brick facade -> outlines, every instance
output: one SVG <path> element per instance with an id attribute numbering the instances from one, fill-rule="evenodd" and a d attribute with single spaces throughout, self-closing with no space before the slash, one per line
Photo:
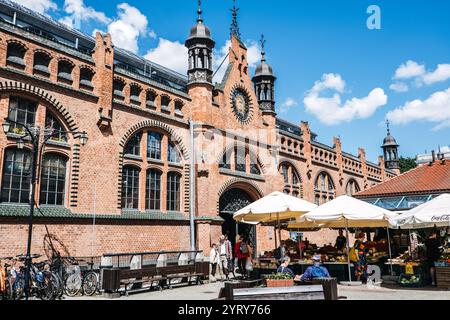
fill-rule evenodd
<path id="1" fill-rule="evenodd" d="M 294 191 L 307 200 L 315 202 L 315 182 L 324 171 L 334 186 L 333 196 L 345 194 L 348 181 L 355 181 L 361 190 L 395 176 L 394 172 L 385 170 L 382 157 L 379 164 L 366 162 L 364 149 L 359 150 L 358 157 L 342 152 L 340 139 L 336 138 L 332 147 L 316 142 L 306 121 L 294 126 L 302 133 L 295 134 L 277 125 L 279 120 L 274 113 L 267 113 L 260 109 L 246 60 L 247 54 L 245 46 L 233 36 L 229 57 L 229 68 L 223 82 L 216 86 L 205 84 L 186 84 L 185 90 L 173 88 L 164 83 L 128 70 L 115 62 L 116 49 L 110 36 L 97 33 L 93 41 L 93 51 L 89 54 L 48 40 L 5 22 L 0 22 L 0 123 L 8 116 L 10 97 L 21 97 L 37 102 L 36 123 L 43 128 L 47 113 L 52 113 L 67 131 L 86 131 L 90 141 L 81 147 L 77 138 L 69 135 L 67 143 L 46 145 L 44 154 L 55 153 L 62 154 L 68 159 L 63 209 L 68 210 L 69 215 L 36 219 L 33 238 L 33 252 L 44 252 L 45 224 L 49 230 L 67 249 L 70 254 L 81 256 L 120 252 L 189 249 L 189 209 L 194 205 L 197 247 L 208 254 L 210 243 L 216 242 L 222 231 L 219 207 L 221 195 L 232 189 L 244 190 L 253 201 L 274 191 Z M 25 217 L 15 217 L 12 208 L 0 206 L 0 256 L 23 253 L 27 229 Z M 122 172 L 124 167 L 129 165 L 139 168 L 139 206 L 131 213 L 121 207 Z M 167 162 L 167 148 L 161 148 L 162 161 L 147 160 L 147 129 L 161 134 L 163 147 L 172 141 L 181 156 L 181 163 L 177 164 Z M 146 169 L 158 169 L 161 173 L 161 207 L 156 213 L 145 209 Z M 166 204 L 168 172 L 175 172 L 181 176 L 180 191 L 180 204 L 178 212 L 169 212 Z M 237 88 L 244 90 L 250 99 L 249 117 L 245 122 L 239 121 L 235 115 L 230 97 Z M 244 149 L 245 172 L 237 170 L 233 158 L 230 162 L 230 169 L 219 166 L 225 152 Z M 272 227 L 257 226 L 258 252 L 271 249 L 274 243 Z M 124 147 L 136 133 L 143 133 L 140 158 L 124 155 Z M 0 173 L 3 171 L 5 148 L 15 148 L 17 137 L 1 132 L 0 137 Z M 35 55 L 40 50 L 50 57 L 49 74 L 42 74 L 33 67 Z M 22 66 L 8 61 L 8 47 L 14 42 L 25 50 Z M 73 66 L 71 84 L 58 77 L 59 61 L 67 61 Z M 296 171 L 299 181 L 294 185 L 284 183 L 281 164 L 287 164 L 291 173 Z M 325 232 L 306 236 L 320 244 L 331 242 L 336 233 Z M 93 72 L 92 88 L 80 85 L 82 68 Z M 70 218 L 70 214 L 92 216 L 96 213 L 98 223 L 94 229 L 91 219 Z M 194 155 L 190 147 L 189 121 L 194 122 Z M 195 181 L 190 181 L 190 161 L 194 161 Z M 178 218 L 166 221 L 160 215 L 176 214 Z M 114 82 L 124 86 L 121 94 L 114 91 Z M 142 219 L 122 218 L 128 214 L 141 215 Z M 258 167 L 260 174 L 251 173 L 254 164 Z M 92 245 L 92 231 L 95 230 L 95 250 Z M 192 191 L 196 203 L 189 203 Z M 40 200 L 39 190 L 36 195 L 36 204 Z M 138 96 L 131 97 L 131 92 L 138 92 Z M 168 106 L 162 106 L 162 101 L 168 101 Z M 195 189 L 191 190 L 191 182 L 195 184 Z"/>

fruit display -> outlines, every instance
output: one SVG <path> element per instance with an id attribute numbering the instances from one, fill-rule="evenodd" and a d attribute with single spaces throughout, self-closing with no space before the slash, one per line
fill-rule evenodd
<path id="1" fill-rule="evenodd" d="M 422 280 L 422 276 L 418 275 L 409 275 L 401 274 L 398 280 L 398 281 L 401 286 L 405 286 L 416 287 L 422 286 L 423 282 Z"/>

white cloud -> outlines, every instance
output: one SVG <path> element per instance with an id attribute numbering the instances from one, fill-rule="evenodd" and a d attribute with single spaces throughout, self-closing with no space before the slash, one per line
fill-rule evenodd
<path id="1" fill-rule="evenodd" d="M 290 97 L 288 97 L 281 105 L 279 109 L 280 113 L 286 113 L 291 107 L 296 106 L 298 105 L 297 101 Z"/>
<path id="2" fill-rule="evenodd" d="M 307 92 L 304 101 L 306 111 L 316 116 L 318 120 L 325 124 L 330 125 L 338 124 L 344 122 L 349 122 L 355 119 L 365 119 L 371 116 L 381 107 L 387 104 L 387 96 L 381 88 L 376 88 L 371 91 L 368 96 L 361 98 L 354 98 L 347 100 L 343 103 L 341 100 L 341 95 L 344 91 L 346 86 L 345 82 L 339 74 L 324 74 L 321 80 L 317 81 L 311 90 Z M 319 97 L 323 92 L 329 90 L 336 91 L 332 97 Z"/>
<path id="3" fill-rule="evenodd" d="M 156 39 L 157 37 L 157 35 L 155 31 L 154 30 L 150 30 L 148 34 L 151 39 Z"/>
<path id="4" fill-rule="evenodd" d="M 408 60 L 407 62 L 399 66 L 395 73 L 394 78 L 395 79 L 406 79 L 416 77 L 424 74 L 425 72 L 425 67 L 424 65 L 420 65 L 416 62 L 411 60 Z"/>
<path id="5" fill-rule="evenodd" d="M 73 27 L 81 28 L 81 21 L 88 21 L 90 20 L 105 24 L 109 23 L 111 20 L 103 12 L 97 11 L 92 7 L 89 7 L 84 4 L 83 0 L 65 0 L 64 5 L 64 11 L 69 15 L 60 19 L 59 21 Z"/>
<path id="6" fill-rule="evenodd" d="M 391 84 L 389 88 L 394 91 L 397 92 L 407 92 L 409 89 L 408 85 L 402 82 L 397 82 L 392 84 Z"/>
<path id="7" fill-rule="evenodd" d="M 425 100 L 415 99 L 417 100 L 407 102 L 403 105 L 387 113 L 387 118 L 394 124 L 406 124 L 415 121 L 425 121 L 437 123 L 433 130 L 439 130 L 450 126 L 450 88 L 446 89 L 448 90 L 435 92 Z"/>
<path id="8" fill-rule="evenodd" d="M 426 73 L 423 77 L 423 82 L 428 85 L 430 85 L 439 82 L 445 81 L 449 79 L 450 79 L 450 64 L 439 64 L 436 69 L 435 71 Z"/>
<path id="9" fill-rule="evenodd" d="M 114 45 L 132 52 L 137 53 L 139 48 L 138 45 L 138 38 L 141 36 L 146 36 L 148 23 L 147 17 L 141 13 L 138 9 L 126 3 L 122 3 L 117 6 L 118 10 L 118 19 L 117 19 L 108 25 L 108 33 L 111 34 Z"/>
<path id="10" fill-rule="evenodd" d="M 188 66 L 188 49 L 184 45 L 177 41 L 173 42 L 160 37 L 159 42 L 157 47 L 148 51 L 144 58 L 178 72 L 182 74 L 186 74 Z"/>
<path id="11" fill-rule="evenodd" d="M 439 64 L 434 71 L 427 71 L 424 65 L 420 65 L 414 61 L 410 60 L 403 64 L 398 67 L 393 78 L 397 80 L 402 79 L 402 80 L 411 79 L 416 87 L 420 87 L 424 85 L 430 85 L 450 79 L 450 64 Z M 390 86 L 396 86 L 395 82 L 394 84 Z M 396 91 L 395 89 L 392 90 Z"/>
<path id="12" fill-rule="evenodd" d="M 47 11 L 56 10 L 57 10 L 57 4 L 51 0 L 20 0 L 20 4 L 28 8 L 43 14 L 47 13 Z"/>

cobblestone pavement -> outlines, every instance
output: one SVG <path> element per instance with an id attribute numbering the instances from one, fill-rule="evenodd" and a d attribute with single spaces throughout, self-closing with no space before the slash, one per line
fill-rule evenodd
<path id="1" fill-rule="evenodd" d="M 450 290 L 441 290 L 433 287 L 419 288 L 402 288 L 389 286 L 368 288 L 367 286 L 353 287 L 344 286 L 338 285 L 338 293 L 340 297 L 346 297 L 347 300 L 450 300 Z M 225 285 L 221 282 L 217 282 L 196 286 L 190 286 L 176 287 L 172 289 L 166 289 L 163 291 L 157 291 L 129 294 L 129 296 L 121 296 L 118 300 L 209 300 L 217 298 L 220 288 Z M 68 300 L 78 299 L 79 300 L 111 300 L 100 295 L 93 297 L 85 297 L 65 298 Z"/>

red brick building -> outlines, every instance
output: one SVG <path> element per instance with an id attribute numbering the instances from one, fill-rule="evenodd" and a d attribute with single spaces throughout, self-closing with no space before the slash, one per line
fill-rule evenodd
<path id="1" fill-rule="evenodd" d="M 395 176 L 397 171 L 385 168 L 382 157 L 377 165 L 366 160 L 364 148 L 359 149 L 357 157 L 342 151 L 340 139 L 334 138 L 332 147 L 318 142 L 308 123 L 292 124 L 276 117 L 275 109 L 275 76 L 264 55 L 253 77 L 249 73 L 246 47 L 241 40 L 234 12 L 228 68 L 221 83 L 212 84 L 212 54 L 215 43 L 199 12 L 199 17 L 187 40 L 189 69 L 186 77 L 114 46 L 110 36 L 98 34 L 93 38 L 8 1 L 2 0 L 0 4 L 0 123 L 7 119 L 58 131 L 86 131 L 90 140 L 82 147 L 78 138 L 70 134 L 57 134 L 46 143 L 43 150 L 35 200 L 36 204 L 32 252 L 43 252 L 50 241 L 65 253 L 75 256 L 98 255 L 105 253 L 181 249 L 190 249 L 190 214 L 193 215 L 197 248 L 209 250 L 210 243 L 217 240 L 222 232 L 229 232 L 233 238 L 236 228 L 231 218 L 232 213 L 248 203 L 277 190 L 320 203 L 345 193 L 352 194 Z M 30 181 L 30 146 L 21 127 L 12 125 L 8 134 L 0 133 L 1 202 L 0 207 L 0 256 L 25 252 Z M 258 252 L 273 247 L 273 228 L 259 226 L 255 228 L 239 225 L 239 231 L 250 233 Z M 21 138 L 25 144 L 23 150 L 16 147 Z M 324 241 L 324 235 L 316 233 L 317 242 Z"/>

